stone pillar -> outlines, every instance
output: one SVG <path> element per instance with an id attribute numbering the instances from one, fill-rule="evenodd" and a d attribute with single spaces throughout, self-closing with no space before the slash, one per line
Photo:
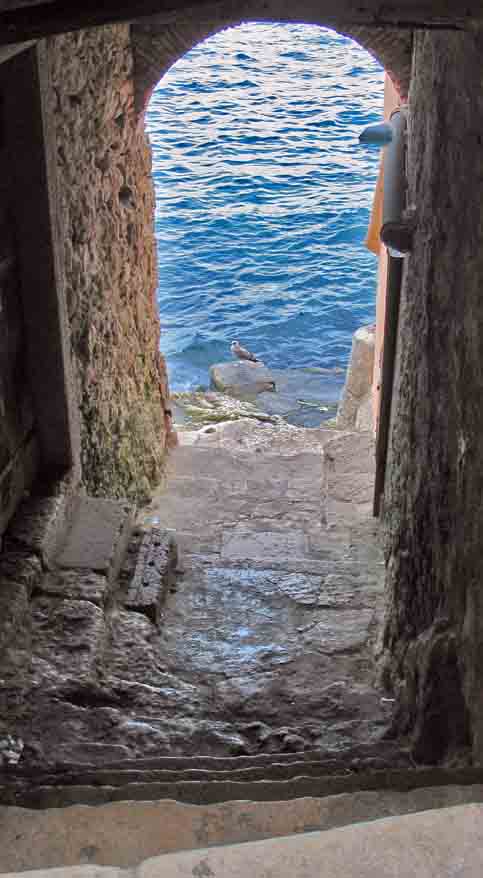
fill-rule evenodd
<path id="1" fill-rule="evenodd" d="M 426 762 L 439 762 L 456 750 L 472 747 L 475 761 L 483 758 L 483 259 L 483 100 L 482 80 L 483 34 L 477 30 L 470 34 L 420 33 L 416 35 L 409 123 L 409 201 L 416 209 L 417 229 L 402 296 L 399 347 L 399 373 L 395 390 L 393 429 L 388 462 L 385 503 L 388 603 L 384 636 L 386 681 L 394 688 L 399 708 L 397 730 L 411 733 L 416 759 Z"/>
<path id="2" fill-rule="evenodd" d="M 365 431 L 373 430 L 373 384 L 375 337 L 375 327 L 371 325 L 359 328 L 353 335 L 351 355 L 342 396 L 338 408 L 336 423 L 338 429 L 355 429 Z"/>

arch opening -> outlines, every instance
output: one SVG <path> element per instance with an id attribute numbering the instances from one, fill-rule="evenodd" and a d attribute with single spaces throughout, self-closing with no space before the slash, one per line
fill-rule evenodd
<path id="1" fill-rule="evenodd" d="M 359 325 L 373 321 L 376 262 L 363 246 L 377 173 L 378 155 L 359 148 L 358 135 L 363 126 L 380 118 L 383 100 L 382 70 L 361 47 L 348 38 L 317 26 L 255 24 L 229 29 L 195 48 L 160 81 L 146 113 L 152 142 L 157 204 L 157 227 L 160 279 L 160 311 L 165 328 L 162 343 L 170 368 L 172 385 L 176 390 L 207 383 L 209 364 L 230 357 L 229 341 L 240 337 L 271 367 L 319 367 L 342 371 L 334 385 L 340 390 L 353 332 Z M 191 373 L 183 378 L 183 366 Z"/>
<path id="2" fill-rule="evenodd" d="M 309 381 L 321 363 L 342 385 L 352 329 L 374 316 L 376 261 L 363 248 L 379 157 L 358 148 L 359 130 L 381 116 L 383 101 L 382 70 L 347 38 L 314 26 L 258 24 L 227 30 L 204 43 L 208 71 L 202 72 L 200 47 L 177 64 L 182 76 L 168 75 L 148 110 L 158 197 L 161 339 L 174 387 L 181 387 L 190 367 L 189 387 L 208 383 L 208 365 L 229 356 L 230 339 L 237 337 L 255 350 L 272 370 L 285 364 L 306 367 L 295 393 L 299 418 L 282 413 L 292 426 L 319 427 L 325 415 L 307 393 Z M 361 665 L 371 666 L 366 650 L 381 589 L 359 596 L 350 590 L 351 576 L 382 575 L 372 522 L 373 439 L 370 435 L 351 437 L 328 431 L 284 430 L 284 424 L 241 420 L 216 429 L 211 421 L 227 421 L 225 410 L 207 418 L 208 431 L 186 438 L 173 456 L 170 483 L 151 504 L 146 520 L 175 529 L 186 564 L 182 585 L 168 600 L 165 613 L 166 636 L 161 642 L 161 659 L 198 689 L 204 752 L 241 754 L 326 748 L 373 742 L 378 730 L 386 728 L 387 711 L 368 679 L 358 676 Z M 355 529 L 361 550 L 342 570 L 339 556 Z M 334 320 L 324 360 L 316 346 L 324 334 L 323 319 L 331 309 Z M 345 270 L 345 283 L 366 291 L 365 303 L 349 292 L 344 300 L 338 265 Z M 342 352 L 340 323 L 352 297 L 354 305 Z M 257 34 L 268 36 L 262 61 L 256 59 Z M 266 75 L 267 66 L 277 73 L 282 86 Z M 171 159 L 156 164 L 170 146 Z M 332 65 L 322 70 L 323 59 L 331 55 Z M 369 83 L 375 96 L 367 107 Z M 350 94 L 349 81 L 360 84 Z M 266 408 L 269 392 L 260 394 Z M 206 686 L 215 697 L 205 698 Z"/>

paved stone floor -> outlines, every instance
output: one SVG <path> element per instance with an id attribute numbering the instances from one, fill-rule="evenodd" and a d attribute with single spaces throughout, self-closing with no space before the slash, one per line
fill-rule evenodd
<path id="1" fill-rule="evenodd" d="M 0 745 L 22 752 L 22 764 L 46 765 L 58 761 L 89 761 L 96 764 L 151 754 L 247 755 L 308 749 L 343 750 L 378 741 L 390 723 L 391 703 L 374 685 L 374 647 L 383 603 L 383 564 L 372 513 L 373 441 L 369 435 L 242 420 L 181 434 L 180 446 L 172 452 L 167 482 L 141 514 L 139 526 L 169 529 L 179 544 L 178 572 L 165 581 L 162 594 L 168 593 L 158 621 L 123 596 L 123 585 L 110 570 L 129 540 L 131 511 L 123 508 L 103 543 L 108 563 L 92 563 L 91 552 L 99 553 L 97 519 L 108 501 L 78 501 L 84 524 L 74 521 L 66 547 L 41 569 L 39 553 L 24 557 L 24 581 L 8 580 L 8 612 L 4 627 L 6 643 L 0 690 Z M 94 532 L 88 557 L 82 528 Z M 128 544 L 134 558 L 141 534 Z"/>
<path id="2" fill-rule="evenodd" d="M 181 435 L 181 445 L 172 456 L 168 482 L 142 516 L 144 522 L 174 529 L 180 549 L 180 572 L 165 604 L 160 633 L 153 647 L 162 671 L 178 682 L 178 700 L 172 719 L 158 726 L 161 735 L 169 734 L 173 746 L 194 752 L 249 752 L 324 747 L 337 748 L 376 739 L 386 727 L 390 704 L 374 686 L 373 643 L 382 604 L 383 566 L 371 515 L 373 474 L 373 440 L 366 434 L 341 434 L 329 429 L 307 430 L 278 425 L 235 422 Z M 118 674 L 129 675 L 128 663 L 119 668 L 121 650 L 114 648 Z"/>

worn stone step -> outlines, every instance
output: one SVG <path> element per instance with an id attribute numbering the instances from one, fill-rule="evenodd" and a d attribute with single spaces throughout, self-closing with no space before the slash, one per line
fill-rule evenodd
<path id="1" fill-rule="evenodd" d="M 80 806 L 42 811 L 0 806 L 0 871 L 14 871 L 77 865 L 83 863 L 128 867 L 136 866 L 143 860 L 168 852 L 246 842 L 344 826 L 392 816 L 457 806 L 467 802 L 478 802 L 483 800 L 483 785 L 428 787 L 405 792 L 391 790 L 349 793 L 325 798 L 299 798 L 294 800 L 271 802 L 232 801 L 214 805 L 197 806 L 171 801 L 113 803 L 96 807 Z"/>
<path id="2" fill-rule="evenodd" d="M 58 761 L 45 768 L 20 764 L 9 769 L 5 776 L 10 778 L 23 777 L 37 780 L 43 776 L 57 777 L 101 770 L 137 771 L 154 770 L 182 771 L 195 769 L 208 771 L 213 773 L 251 768 L 285 766 L 295 763 L 313 763 L 329 766 L 338 766 L 343 770 L 350 768 L 357 770 L 378 760 L 387 768 L 413 764 L 408 750 L 391 740 L 383 740 L 368 744 L 361 744 L 336 750 L 326 749 L 256 753 L 249 755 L 218 756 L 202 755 L 161 755 L 132 758 L 109 758 L 103 755 L 101 765 L 88 759 L 82 762 L 74 761 Z"/>
<path id="3" fill-rule="evenodd" d="M 117 787 L 133 783 L 143 783 L 143 784 L 192 781 L 205 782 L 214 781 L 249 781 L 284 780 L 296 777 L 320 777 L 336 775 L 349 775 L 355 773 L 355 769 L 335 760 L 331 762 L 290 762 L 285 765 L 273 764 L 268 766 L 250 767 L 227 770 L 209 770 L 197 768 L 172 770 L 164 769 L 97 769 L 93 771 L 82 771 L 74 773 L 62 773 L 60 777 L 53 774 L 42 774 L 36 778 L 36 785 L 107 786 Z M 372 759 L 363 764 L 365 771 L 381 770 L 387 767 L 382 760 Z M 408 759 L 406 765 L 410 764 Z"/>
<path id="4" fill-rule="evenodd" d="M 429 786 L 461 785 L 466 786 L 483 783 L 483 769 L 430 769 L 411 770 L 388 770 L 316 777 L 297 776 L 286 780 L 239 781 L 230 779 L 201 781 L 181 780 L 177 782 L 131 783 L 119 786 L 70 785 L 42 786 L 35 787 L 19 782 L 0 786 L 0 804 L 42 809 L 64 807 L 76 804 L 97 805 L 125 800 L 140 801 L 150 801 L 166 799 L 201 805 L 244 799 L 255 801 L 282 801 L 302 797 L 321 797 L 357 791 L 380 790 L 406 791 Z"/>
<path id="5" fill-rule="evenodd" d="M 49 566 L 75 513 L 75 507 L 77 496 L 70 481 L 66 479 L 49 486 L 49 493 L 45 494 L 43 486 L 34 487 L 30 496 L 25 498 L 18 508 L 7 530 L 3 554 L 7 554 L 22 551 L 32 553 L 42 560 L 45 566 Z"/>
<path id="6" fill-rule="evenodd" d="M 164 854 L 145 861 L 132 871 L 93 865 L 64 869 L 61 874 L 66 878 L 178 878 L 209 876 L 213 878 L 268 878 L 275 875 L 279 878 L 292 878 L 296 875 L 306 878 L 362 878 L 412 878 L 416 875 L 422 878 L 453 878 L 457 875 L 479 878 L 483 871 L 483 805 L 467 804 L 450 808 L 400 816 L 333 829 L 325 832 L 311 832 L 247 842 Z M 32 873 L 32 878 L 52 878 L 60 873 L 47 871 Z"/>

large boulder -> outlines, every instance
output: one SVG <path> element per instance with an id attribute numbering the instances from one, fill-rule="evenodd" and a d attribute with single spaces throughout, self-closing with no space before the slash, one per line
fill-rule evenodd
<path id="1" fill-rule="evenodd" d="M 248 361 L 235 361 L 233 362 L 216 364 L 210 367 L 210 377 L 215 388 L 227 394 L 243 399 L 253 397 L 263 392 L 275 390 L 275 379 L 270 370 L 261 363 L 255 363 Z"/>

